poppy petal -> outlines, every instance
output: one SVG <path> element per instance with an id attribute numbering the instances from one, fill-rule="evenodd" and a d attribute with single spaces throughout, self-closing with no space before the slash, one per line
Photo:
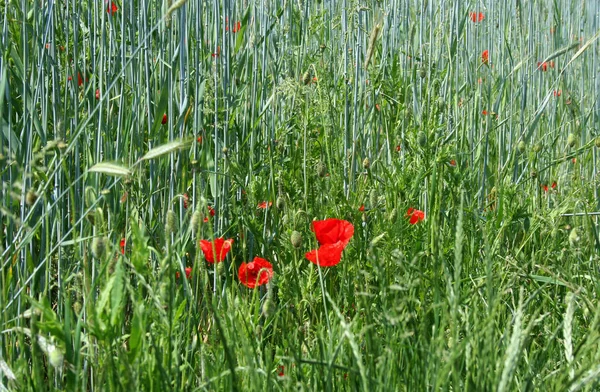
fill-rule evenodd
<path id="1" fill-rule="evenodd" d="M 249 263 L 242 263 L 238 270 L 238 277 L 240 282 L 247 287 L 252 289 L 258 286 L 266 284 L 270 280 L 273 275 L 273 269 L 272 264 L 265 259 L 256 256 L 253 261 Z"/>
<path id="2" fill-rule="evenodd" d="M 343 220 L 332 218 L 320 221 L 314 221 L 312 224 L 312 229 L 315 233 L 317 240 L 321 245 L 334 244 L 340 241 L 343 243 L 344 247 L 348 244 L 354 233 L 354 227 L 350 222 Z"/>
<path id="3" fill-rule="evenodd" d="M 313 263 L 322 267 L 329 267 L 337 265 L 341 259 L 342 253 L 346 245 L 342 241 L 338 241 L 337 243 L 331 244 L 322 245 L 318 250 L 313 250 L 305 254 L 306 258 Z"/>

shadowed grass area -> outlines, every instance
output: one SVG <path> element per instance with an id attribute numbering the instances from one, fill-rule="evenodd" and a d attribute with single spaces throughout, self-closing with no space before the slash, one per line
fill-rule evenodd
<path id="1" fill-rule="evenodd" d="M 593 2 L 577 4 L 564 0 L 505 3 L 386 0 L 367 3 L 352 1 L 225 1 L 35 2 L 1 0 L 0 91 L 0 390 L 466 390 L 597 390 L 600 377 L 598 190 L 600 8 Z M 331 217 L 345 221 L 343 232 L 322 233 L 318 222 Z"/>

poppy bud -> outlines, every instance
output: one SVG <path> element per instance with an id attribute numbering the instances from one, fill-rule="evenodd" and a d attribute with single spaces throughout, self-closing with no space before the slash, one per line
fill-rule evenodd
<path id="1" fill-rule="evenodd" d="M 578 233 L 577 228 L 573 228 L 569 236 L 569 244 L 570 242 L 571 246 L 575 246 L 581 239 L 581 238 Z"/>
<path id="2" fill-rule="evenodd" d="M 392 223 L 395 223 L 397 216 L 397 209 L 395 208 L 393 208 L 390 212 L 388 216 L 388 220 Z"/>
<path id="3" fill-rule="evenodd" d="M 34 191 L 30 190 L 29 190 L 26 195 L 25 201 L 28 206 L 32 206 L 37 200 L 38 196 L 37 195 Z"/>
<path id="4" fill-rule="evenodd" d="M 202 219 L 201 218 L 201 214 L 199 210 L 196 210 L 193 214 L 190 221 L 191 226 L 193 233 L 197 233 L 199 230 L 199 226 Z"/>
<path id="5" fill-rule="evenodd" d="M 595 140 L 595 146 L 598 148 L 600 148 L 600 137 L 597 137 Z"/>
<path id="6" fill-rule="evenodd" d="M 532 170 L 530 174 L 531 178 L 536 178 L 537 176 L 537 172 L 536 170 Z"/>
<path id="7" fill-rule="evenodd" d="M 301 233 L 297 231 L 293 231 L 290 238 L 292 244 L 295 249 L 299 249 L 302 245 L 302 237 Z"/>
<path id="8" fill-rule="evenodd" d="M 533 147 L 534 152 L 538 153 L 539 152 L 543 149 L 543 147 L 541 143 L 537 143 L 536 145 L 535 143 L 534 149 Z"/>
<path id="9" fill-rule="evenodd" d="M 173 210 L 170 210 L 167 212 L 165 229 L 167 234 L 171 234 L 176 232 L 176 225 L 177 223 L 176 216 Z"/>
<path id="10" fill-rule="evenodd" d="M 268 297 L 264 304 L 262 309 L 262 313 L 264 317 L 269 317 L 273 315 L 277 309 L 277 307 L 275 303 L 275 301 Z"/>
<path id="11" fill-rule="evenodd" d="M 422 67 L 419 72 L 421 78 L 425 78 L 427 73 L 427 69 L 424 67 Z"/>
<path id="12" fill-rule="evenodd" d="M 424 148 L 425 147 L 426 147 L 427 142 L 427 138 L 426 134 L 423 131 L 419 131 L 417 135 L 417 140 L 419 145 Z"/>
<path id="13" fill-rule="evenodd" d="M 227 147 L 223 147 L 222 150 L 223 155 L 227 156 L 228 152 L 228 148 Z"/>
<path id="14" fill-rule="evenodd" d="M 568 136 L 567 141 L 567 145 L 570 147 L 574 147 L 576 142 L 576 139 L 574 134 L 570 133 Z"/>
<path id="15" fill-rule="evenodd" d="M 438 97 L 437 102 L 437 108 L 438 112 L 443 112 L 445 108 L 445 102 L 443 98 L 442 97 Z"/>
<path id="16" fill-rule="evenodd" d="M 326 47 L 326 45 L 325 44 L 321 44 L 320 47 L 320 51 L 323 52 L 325 51 Z"/>
<path id="17" fill-rule="evenodd" d="M 61 351 L 57 347 L 52 344 L 51 344 L 49 345 L 48 346 L 48 359 L 51 365 L 55 368 L 60 368 L 63 366 L 64 356 Z"/>
<path id="18" fill-rule="evenodd" d="M 526 145 L 524 141 L 521 140 L 518 144 L 518 149 L 520 153 L 524 153 L 526 149 Z"/>
<path id="19" fill-rule="evenodd" d="M 276 205 L 278 209 L 282 210 L 284 209 L 286 204 L 285 199 L 281 194 L 277 199 L 276 201 Z"/>
<path id="20" fill-rule="evenodd" d="M 104 255 L 106 247 L 106 239 L 103 237 L 95 237 L 92 243 L 92 252 L 94 256 L 98 259 L 101 259 Z"/>
<path id="21" fill-rule="evenodd" d="M 370 167 L 370 162 L 369 158 L 365 158 L 363 161 L 363 168 L 365 169 L 369 169 Z"/>
<path id="22" fill-rule="evenodd" d="M 374 208 L 377 204 L 378 200 L 378 196 L 376 191 L 377 190 L 373 189 L 370 191 L 369 198 L 371 208 Z"/>
<path id="23" fill-rule="evenodd" d="M 320 161 L 317 163 L 316 170 L 319 177 L 325 177 L 325 176 L 327 172 L 327 168 L 325 164 L 321 161 Z"/>
<path id="24" fill-rule="evenodd" d="M 310 73 L 311 72 L 307 71 L 303 74 L 302 79 L 302 81 L 304 85 L 308 85 L 310 83 L 311 77 Z"/>

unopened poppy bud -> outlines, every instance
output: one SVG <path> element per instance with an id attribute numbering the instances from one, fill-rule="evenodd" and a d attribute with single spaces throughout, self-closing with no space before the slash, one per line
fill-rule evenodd
<path id="1" fill-rule="evenodd" d="M 321 44 L 320 47 L 320 51 L 323 52 L 325 51 L 326 47 L 326 45 L 325 44 Z"/>
<path id="2" fill-rule="evenodd" d="M 595 146 L 598 148 L 600 148 L 600 137 L 597 137 L 595 140 Z"/>
<path id="3" fill-rule="evenodd" d="M 388 220 L 392 223 L 394 223 L 396 221 L 397 215 L 397 209 L 395 208 L 393 208 L 390 212 L 388 216 Z"/>
<path id="4" fill-rule="evenodd" d="M 533 151 L 537 153 L 540 152 L 543 148 L 543 147 L 541 143 L 536 143 L 533 149 L 535 150 Z"/>
<path id="5" fill-rule="evenodd" d="M 316 170 L 319 177 L 325 177 L 325 176 L 327 172 L 327 168 L 324 162 L 320 161 L 317 163 Z"/>
<path id="6" fill-rule="evenodd" d="M 417 135 L 417 140 L 419 145 L 424 148 L 426 146 L 427 142 L 427 138 L 426 134 L 422 131 L 419 131 Z"/>
<path id="7" fill-rule="evenodd" d="M 377 192 L 374 188 L 370 191 L 369 198 L 371 208 L 373 208 L 377 205 L 378 201 L 378 197 Z"/>
<path id="8" fill-rule="evenodd" d="M 200 222 L 202 221 L 201 216 L 201 214 L 199 210 L 196 210 L 193 214 L 190 221 L 191 226 L 193 233 L 197 233 L 199 230 Z"/>
<path id="9" fill-rule="evenodd" d="M 571 246 L 575 246 L 581 239 L 581 238 L 578 233 L 577 228 L 573 228 L 573 230 L 571 231 L 568 239 Z"/>
<path id="10" fill-rule="evenodd" d="M 567 145 L 570 147 L 574 147 L 576 142 L 576 139 L 574 134 L 570 133 L 568 136 L 567 141 Z"/>
<path id="11" fill-rule="evenodd" d="M 227 147 L 223 147 L 222 150 L 223 155 L 227 156 L 228 152 L 228 148 Z"/>
<path id="12" fill-rule="evenodd" d="M 277 309 L 277 307 L 275 303 L 275 301 L 268 297 L 264 304 L 262 309 L 262 313 L 264 317 L 269 317 L 273 315 Z"/>
<path id="13" fill-rule="evenodd" d="M 370 167 L 370 162 L 369 158 L 366 158 L 364 159 L 362 164 L 364 169 L 369 169 Z"/>
<path id="14" fill-rule="evenodd" d="M 521 153 L 525 152 L 526 148 L 526 144 L 525 142 L 521 140 L 518 144 L 518 149 L 520 153 Z"/>
<path id="15" fill-rule="evenodd" d="M 165 229 L 167 234 L 171 234 L 176 232 L 176 227 L 177 221 L 176 216 L 173 210 L 170 210 L 167 212 Z"/>
<path id="16" fill-rule="evenodd" d="M 424 67 L 422 67 L 419 72 L 421 78 L 425 78 L 427 74 L 427 69 Z"/>
<path id="17" fill-rule="evenodd" d="M 53 345 L 49 345 L 54 349 L 48 349 L 48 359 L 50 364 L 55 368 L 59 368 L 63 366 L 64 356 L 60 350 Z"/>
<path id="18" fill-rule="evenodd" d="M 105 252 L 106 246 L 106 239 L 103 237 L 95 237 L 92 243 L 92 252 L 94 256 L 98 259 L 104 258 L 103 257 Z"/>
<path id="19" fill-rule="evenodd" d="M 293 231 L 291 234 L 291 237 L 290 237 L 292 245 L 295 249 L 299 249 L 302 245 L 302 237 L 301 233 L 297 231 Z"/>
<path id="20" fill-rule="evenodd" d="M 443 112 L 445 108 L 445 102 L 443 98 L 442 97 L 438 97 L 437 102 L 437 108 L 438 112 Z"/>
<path id="21" fill-rule="evenodd" d="M 279 195 L 276 201 L 276 206 L 279 210 L 283 210 L 284 209 L 286 204 L 285 199 L 282 195 Z"/>
<path id="22" fill-rule="evenodd" d="M 308 85 L 311 79 L 310 75 L 311 76 L 309 71 L 307 71 L 303 74 L 302 79 L 302 81 L 304 85 Z"/>
<path id="23" fill-rule="evenodd" d="M 531 178 L 536 178 L 537 176 L 537 172 L 536 170 L 532 170 L 530 174 L 531 176 Z"/>
<path id="24" fill-rule="evenodd" d="M 37 195 L 34 191 L 30 190 L 29 190 L 26 195 L 25 201 L 28 206 L 32 206 L 37 200 L 38 196 Z"/>

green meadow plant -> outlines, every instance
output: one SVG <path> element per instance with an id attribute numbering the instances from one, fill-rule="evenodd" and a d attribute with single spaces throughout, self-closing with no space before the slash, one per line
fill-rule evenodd
<path id="1" fill-rule="evenodd" d="M 600 267 L 598 153 L 600 146 L 600 9 L 597 2 L 545 1 L 483 2 L 383 0 L 370 2 L 318 0 L 280 1 L 30 1 L 0 0 L 0 391 L 11 390 L 402 390 L 545 390 L 592 391 L 600 388 Z"/>

